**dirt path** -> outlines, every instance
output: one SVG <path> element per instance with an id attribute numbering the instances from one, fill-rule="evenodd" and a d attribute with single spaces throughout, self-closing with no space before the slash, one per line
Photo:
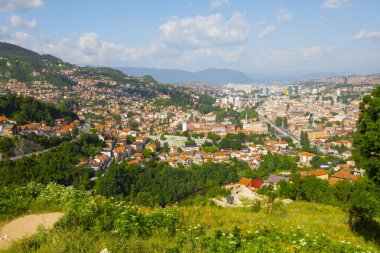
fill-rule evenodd
<path id="1" fill-rule="evenodd" d="M 50 213 L 33 215 L 29 215 L 18 218 L 10 222 L 5 224 L 0 230 L 0 249 L 4 248 L 14 241 L 33 234 L 36 232 L 38 225 L 42 224 L 45 228 L 50 229 L 59 218 L 64 214 L 56 211 L 55 213 Z"/>

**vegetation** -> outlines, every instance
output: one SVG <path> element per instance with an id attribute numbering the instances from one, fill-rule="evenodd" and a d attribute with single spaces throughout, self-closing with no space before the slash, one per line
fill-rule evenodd
<path id="1" fill-rule="evenodd" d="M 21 82 L 31 83 L 33 81 L 47 81 L 56 86 L 70 86 L 76 83 L 65 76 L 60 74 L 59 71 L 67 68 L 72 65 L 65 63 L 61 60 L 51 55 L 41 55 L 26 49 L 8 43 L 0 42 L 0 71 L 1 81 L 8 81 L 11 79 L 15 79 Z M 46 71 L 47 68 L 50 71 Z"/>
<path id="2" fill-rule="evenodd" d="M 378 184 L 380 183 L 380 113 L 380 87 L 379 87 L 373 91 L 371 95 L 365 96 L 359 108 L 361 113 L 360 114 L 357 126 L 357 131 L 354 137 L 354 144 L 355 148 L 354 157 L 358 166 L 366 169 L 368 177 Z"/>
<path id="3" fill-rule="evenodd" d="M 6 95 L 0 98 L 0 115 L 5 115 L 5 116 L 14 120 L 20 125 L 33 122 L 45 122 L 46 124 L 53 125 L 54 123 L 54 119 L 61 118 L 65 118 L 70 122 L 75 119 L 79 119 L 77 115 L 71 111 L 61 107 L 57 107 L 52 104 L 41 102 L 34 98 L 30 97 L 17 96 L 17 95 L 11 93 L 7 93 Z"/>
<path id="4" fill-rule="evenodd" d="M 330 206 L 306 203 L 295 203 L 285 207 L 282 211 L 268 215 L 263 210 L 253 213 L 250 208 L 230 209 L 223 209 L 208 205 L 197 205 L 178 207 L 156 208 L 152 210 L 145 209 L 141 210 L 125 202 L 93 195 L 89 192 L 85 192 L 53 184 L 45 186 L 33 183 L 25 187 L 1 188 L 0 200 L 1 220 L 28 212 L 39 212 L 43 210 L 62 211 L 66 214 L 54 227 L 52 231 L 47 231 L 42 228 L 34 235 L 14 243 L 6 252 L 99 252 L 106 247 L 111 252 L 272 252 L 275 248 L 275 252 L 375 252 L 378 248 L 375 243 L 366 241 L 362 238 L 352 233 L 345 222 L 346 217 L 340 209 Z"/>
<path id="5" fill-rule="evenodd" d="M 73 185 L 87 189 L 90 187 L 90 172 L 86 169 L 77 168 L 76 165 L 82 160 L 93 156 L 99 152 L 102 142 L 95 136 L 87 134 L 83 134 L 78 141 L 72 142 L 65 142 L 49 151 L 38 156 L 26 157 L 13 161 L 9 160 L 0 160 L 0 172 L 2 176 L 0 178 L 0 186 L 7 186 L 14 185 L 23 186 L 33 181 L 46 184 L 54 181 L 63 185 Z"/>
<path id="6" fill-rule="evenodd" d="M 142 205 L 152 206 L 159 205 L 164 206 L 168 204 L 172 204 L 192 193 L 202 189 L 208 188 L 226 183 L 234 182 L 239 180 L 241 176 L 249 174 L 249 168 L 247 164 L 243 162 L 237 162 L 229 164 L 222 163 L 218 164 L 210 163 L 206 163 L 202 165 L 194 165 L 189 168 L 182 167 L 174 168 L 168 165 L 151 160 L 142 168 L 136 165 L 130 166 L 124 163 L 118 164 L 112 164 L 108 169 L 106 174 L 97 180 L 95 187 L 96 192 L 105 196 L 121 196 L 132 202 Z"/>

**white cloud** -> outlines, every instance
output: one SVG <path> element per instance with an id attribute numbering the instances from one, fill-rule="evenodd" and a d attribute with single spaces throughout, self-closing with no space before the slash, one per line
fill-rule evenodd
<path id="1" fill-rule="evenodd" d="M 262 39 L 272 34 L 276 29 L 276 27 L 275 26 L 264 21 L 260 21 L 254 26 L 257 27 L 260 31 L 260 32 L 258 36 L 259 39 Z"/>
<path id="2" fill-rule="evenodd" d="M 15 15 L 13 15 L 9 17 L 10 23 L 11 21 L 12 26 L 17 27 L 33 29 L 36 28 L 37 24 L 38 23 L 34 20 L 23 20 L 21 16 Z"/>
<path id="3" fill-rule="evenodd" d="M 0 39 L 2 40 L 6 39 L 9 35 L 10 31 L 9 31 L 8 27 L 0 25 Z"/>
<path id="4" fill-rule="evenodd" d="M 377 31 L 369 32 L 366 30 L 362 30 L 358 32 L 353 38 L 353 39 L 358 40 L 371 39 L 380 38 L 380 31 Z"/>
<path id="5" fill-rule="evenodd" d="M 246 41 L 250 32 L 250 25 L 243 14 L 239 12 L 234 12 L 229 20 L 227 20 L 220 14 L 216 14 L 208 16 L 197 16 L 193 18 L 184 18 L 182 19 L 175 17 L 159 27 L 160 40 L 167 45 L 183 48 L 200 48 L 204 47 L 243 44 Z"/>
<path id="6" fill-rule="evenodd" d="M 282 9 L 277 11 L 277 21 L 282 22 L 287 22 L 293 20 L 293 15 L 289 12 L 290 11 L 286 9 Z"/>
<path id="7" fill-rule="evenodd" d="M 42 7 L 44 4 L 44 0 L 0 0 L 0 11 L 23 11 L 31 9 L 38 8 Z"/>
<path id="8" fill-rule="evenodd" d="M 339 8 L 344 6 L 349 3 L 349 0 L 326 0 L 321 6 L 322 8 L 333 9 Z"/>
<path id="9" fill-rule="evenodd" d="M 218 8 L 223 6 L 227 6 L 230 5 L 230 0 L 215 0 L 211 2 L 211 6 L 214 8 Z"/>

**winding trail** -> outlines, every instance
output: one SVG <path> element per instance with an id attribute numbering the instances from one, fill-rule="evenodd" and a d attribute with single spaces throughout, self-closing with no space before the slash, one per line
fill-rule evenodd
<path id="1" fill-rule="evenodd" d="M 13 220 L 3 226 L 0 230 L 0 250 L 8 246 L 11 242 L 33 234 L 37 231 L 37 227 L 41 224 L 47 229 L 53 228 L 54 223 L 58 221 L 64 214 L 59 212 L 55 212 L 53 213 L 27 215 Z"/>

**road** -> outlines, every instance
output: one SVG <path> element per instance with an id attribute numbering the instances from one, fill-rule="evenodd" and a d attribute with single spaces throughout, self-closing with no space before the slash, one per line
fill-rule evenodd
<path id="1" fill-rule="evenodd" d="M 56 147 L 58 146 L 56 146 L 54 147 L 53 147 L 39 151 L 30 153 L 17 156 L 9 158 L 11 160 L 16 160 L 20 159 L 24 157 L 30 157 L 28 156 L 38 155 L 46 152 Z M 70 142 L 71 142 L 75 141 L 79 139 L 79 136 L 77 136 L 77 137 L 69 141 Z"/>
<path id="2" fill-rule="evenodd" d="M 287 136 L 291 138 L 294 144 L 298 144 L 300 143 L 300 139 L 296 136 L 275 125 L 273 122 L 266 118 L 259 116 L 259 119 L 264 122 L 268 123 L 273 127 L 275 131 L 285 136 Z"/>
<path id="3" fill-rule="evenodd" d="M 47 149 L 31 153 L 26 154 L 13 157 L 9 158 L 11 160 L 16 160 L 20 159 L 24 157 L 28 157 L 34 155 L 38 155 L 46 152 L 52 149 L 53 148 L 55 147 L 53 147 L 48 149 Z"/>

